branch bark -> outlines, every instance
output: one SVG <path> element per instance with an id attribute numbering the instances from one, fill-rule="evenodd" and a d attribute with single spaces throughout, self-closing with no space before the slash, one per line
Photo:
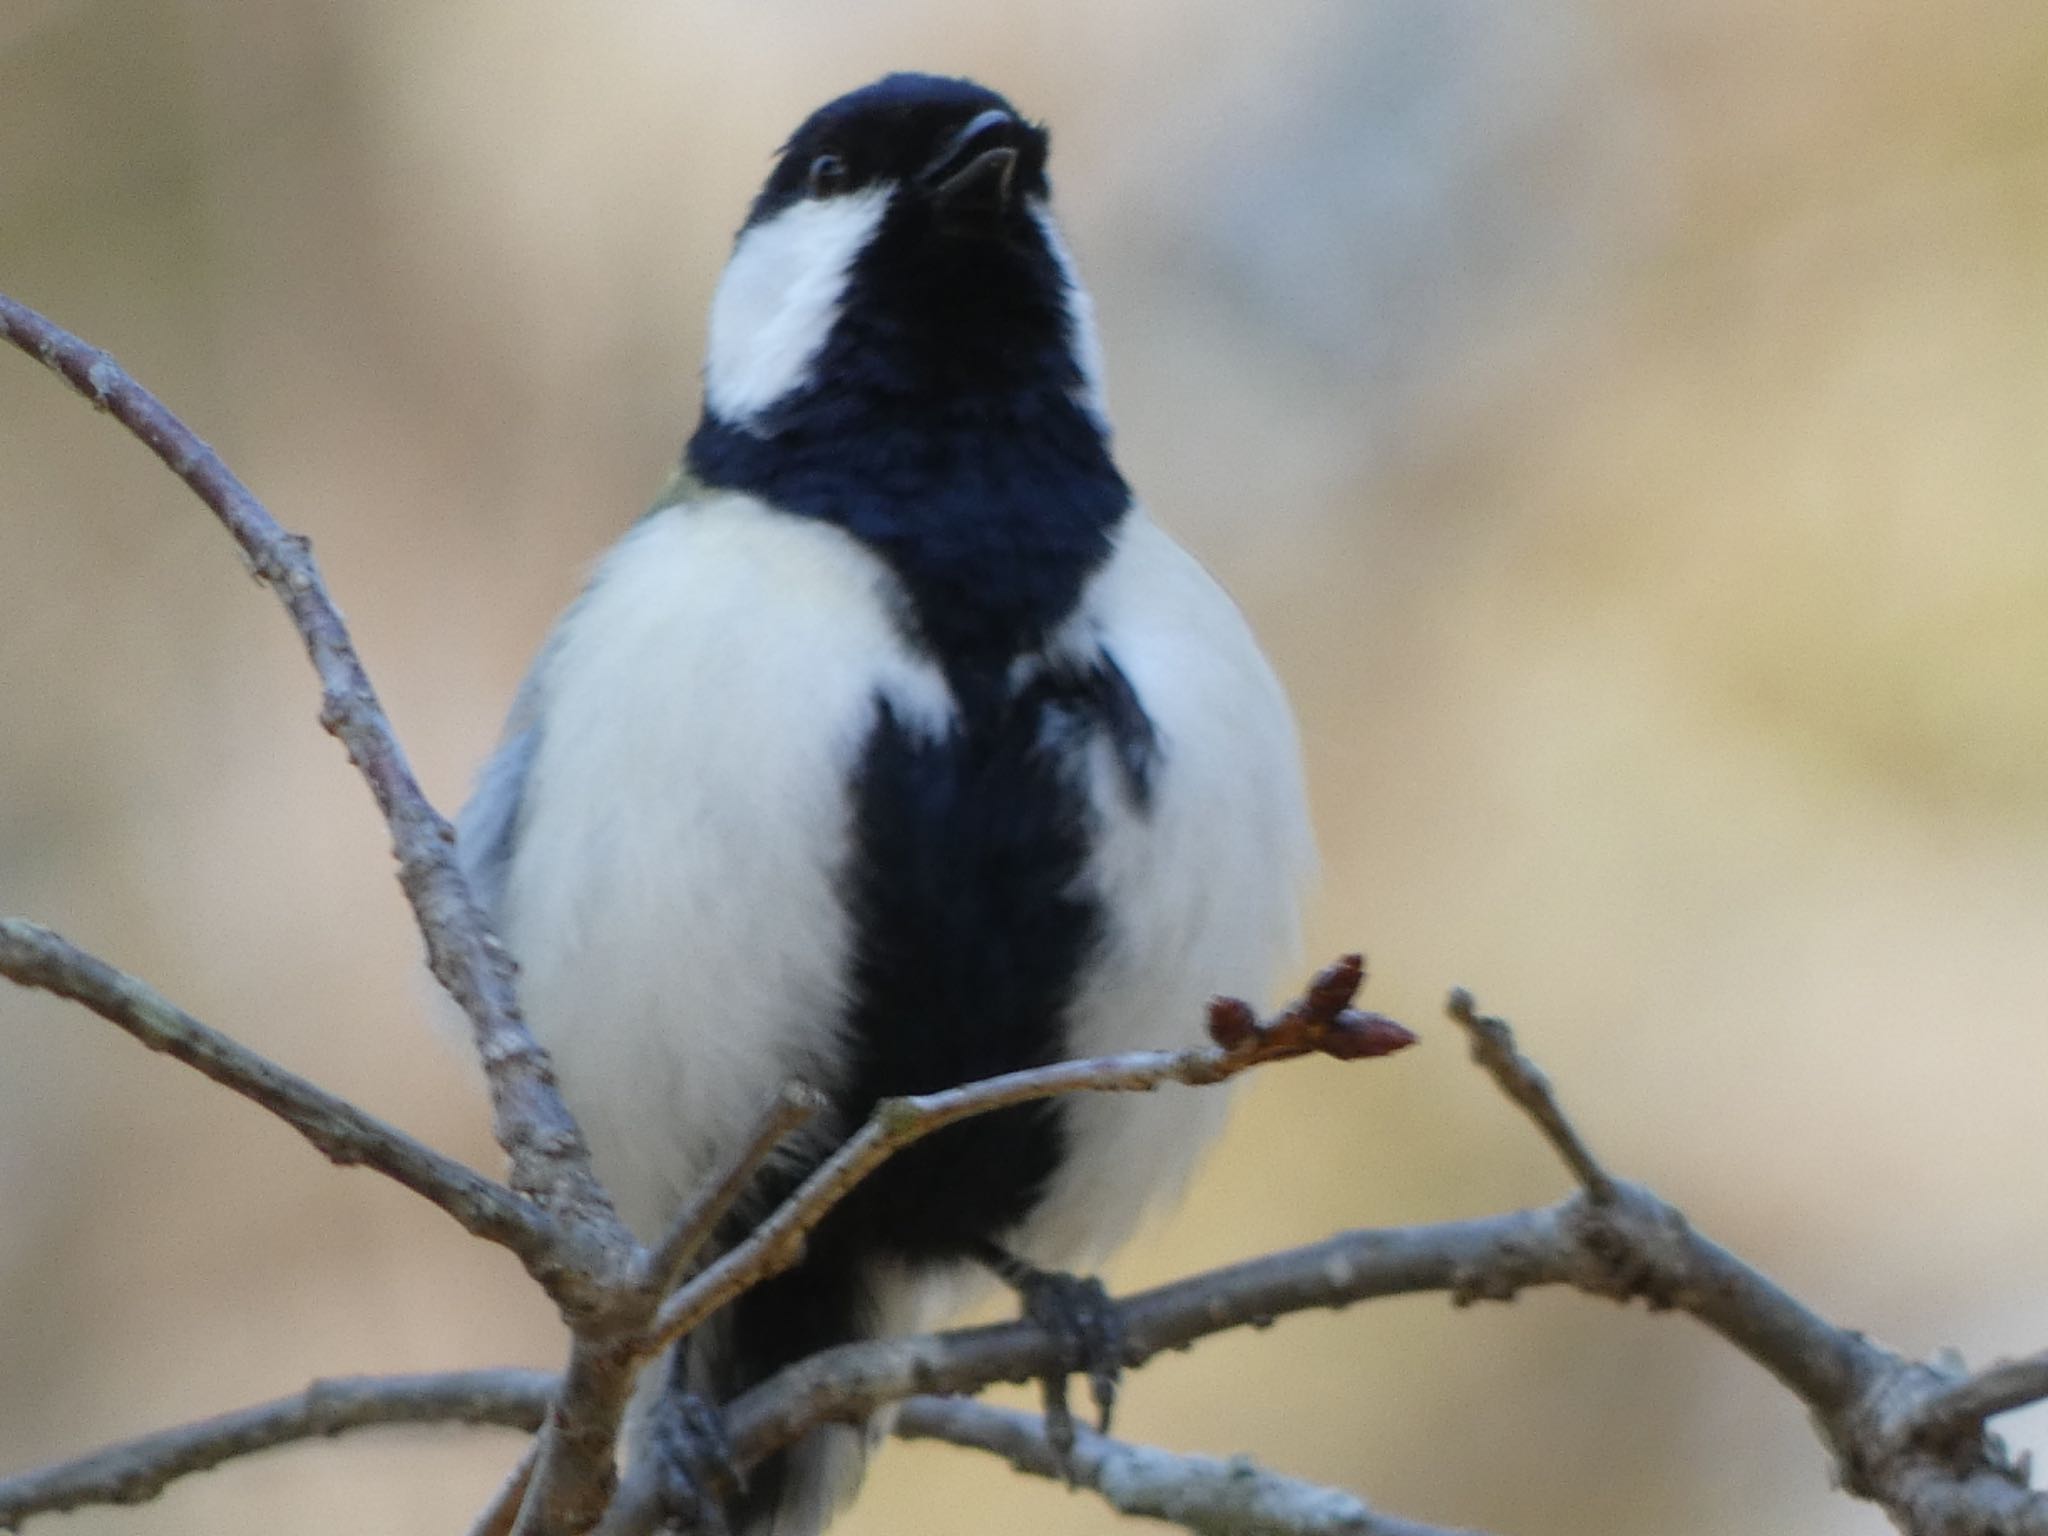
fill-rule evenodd
<path id="1" fill-rule="evenodd" d="M 1920 1437 L 1930 1443 L 1939 1443 L 1981 1431 L 1988 1419 L 2048 1398 L 2048 1350 L 2017 1360 L 2002 1362 L 1934 1392 L 1921 1411 Z"/>
<path id="2" fill-rule="evenodd" d="M 1064 1459 L 1047 1438 L 1042 1417 L 957 1398 L 915 1397 L 902 1404 L 894 1428 L 898 1438 L 932 1440 L 998 1455 L 1019 1472 L 1091 1490 L 1121 1514 L 1178 1525 L 1201 1536 L 1478 1536 L 1473 1532 L 1426 1525 L 1379 1513 L 1348 1492 L 1299 1480 L 1260 1467 L 1249 1458 L 1188 1456 L 1120 1441 L 1077 1425 L 1072 1453 Z"/>
<path id="3" fill-rule="evenodd" d="M 476 1235 L 505 1246 L 531 1263 L 548 1262 L 554 1240 L 543 1213 L 531 1202 L 201 1023 L 143 983 L 37 924 L 0 917 L 0 976 L 81 1003 L 153 1050 L 163 1052 L 270 1111 L 336 1164 L 368 1166 L 418 1193 Z"/>
<path id="4" fill-rule="evenodd" d="M 605 1272 L 629 1250 L 630 1239 L 590 1166 L 584 1138 L 556 1089 L 550 1061 L 528 1031 L 517 1008 L 511 960 L 489 933 L 453 856 L 454 830 L 425 798 L 302 536 L 285 531 L 207 444 L 105 353 L 4 294 L 0 296 L 0 336 L 54 372 L 95 408 L 111 415 L 148 448 L 216 514 L 239 548 L 249 569 L 285 606 L 322 684 L 321 726 L 338 738 L 368 785 L 391 833 L 402 887 L 414 911 L 433 972 L 469 1017 L 492 1099 L 495 1136 L 510 1158 L 512 1187 L 536 1200 L 559 1224 L 563 1255 L 533 1272 L 564 1307 L 585 1303 L 589 1275 Z"/>
<path id="5" fill-rule="evenodd" d="M 0 1529 L 15 1530 L 30 1516 L 91 1506 L 140 1504 L 157 1497 L 172 1481 L 256 1452 L 299 1441 L 380 1426 L 457 1423 L 534 1430 L 555 1380 L 549 1373 L 502 1369 L 404 1377 L 344 1378 L 316 1381 L 299 1393 L 107 1447 L 90 1455 L 0 1481 Z"/>
<path id="6" fill-rule="evenodd" d="M 1366 1229 L 1182 1279 L 1120 1300 L 1131 1366 L 1234 1327 L 1263 1325 L 1294 1311 L 1337 1308 L 1380 1297 L 1441 1290 L 1457 1305 L 1510 1300 L 1526 1289 L 1560 1284 L 1597 1297 L 1687 1312 L 1752 1357 L 1814 1408 L 1824 1441 L 1837 1453 L 1846 1487 L 1882 1505 L 1900 1529 L 1918 1536 L 2035 1536 L 2048 1530 L 2042 1498 L 1982 1440 L 1930 1449 L 1927 1437 L 1948 1424 L 1954 1381 L 1822 1319 L 1726 1250 L 1690 1229 L 1680 1212 L 1645 1189 L 1619 1182 L 1606 1205 L 1579 1191 L 1555 1205 L 1474 1220 L 1398 1229 Z M 1021 1322 L 846 1346 L 803 1361 L 729 1405 L 726 1417 L 737 1464 L 744 1471 L 820 1422 L 862 1422 L 878 1409 L 919 1395 L 970 1393 L 998 1381 L 1028 1379 L 1060 1365 L 1064 1345 L 1033 1324 Z M 15 1521 L 40 1510 L 93 1501 L 34 1502 L 21 1489 L 69 1486 L 54 1470 L 0 1484 L 0 1512 Z M 603 1529 L 623 1536 L 656 1528 L 652 1505 L 638 1505 L 631 1475 Z M 516 1372 L 535 1420 L 543 1403 L 561 1401 L 550 1378 Z"/>
<path id="7" fill-rule="evenodd" d="M 676 1287 L 723 1220 L 740 1201 L 754 1175 L 796 1131 L 815 1117 L 825 1106 L 825 1096 L 805 1083 L 787 1082 L 762 1113 L 729 1166 L 678 1213 L 662 1241 L 647 1252 L 641 1278 L 645 1285 L 664 1292 Z"/>

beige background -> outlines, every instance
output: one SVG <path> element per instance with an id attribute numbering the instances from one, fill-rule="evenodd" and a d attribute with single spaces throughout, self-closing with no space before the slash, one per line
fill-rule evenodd
<path id="1" fill-rule="evenodd" d="M 1312 949 L 1368 948 L 1376 1003 L 1427 1028 L 1424 1049 L 1367 1070 L 1297 1065 L 1257 1082 L 1189 1202 L 1114 1269 L 1127 1285 L 1354 1225 L 1472 1214 L 1558 1194 L 1560 1173 L 1468 1067 L 1434 1010 L 1454 981 L 1516 1017 L 1601 1149 L 1830 1314 L 1914 1351 L 2017 1352 L 2048 1344 L 2048 1161 L 2041 1157 L 2048 902 L 2048 9 L 2011 5 L 1048 2 L 1004 7 L 468 0 L 6 0 L 0 7 L 0 285 L 113 349 L 201 429 L 318 552 L 431 791 L 452 807 L 549 617 L 662 479 L 693 416 L 705 294 L 770 149 L 809 107 L 894 65 L 974 72 L 1053 122 L 1064 216 L 1102 310 L 1124 464 L 1151 504 L 1242 596 L 1300 706 L 1328 863 Z M 0 359 L 0 908 L 47 919 L 283 1061 L 495 1169 L 467 1068 L 423 1029 L 413 941 L 366 796 L 313 722 L 313 690 L 291 636 L 196 502 L 25 361 Z M 332 1171 L 263 1117 L 73 1010 L 0 992 L 0 1468 L 342 1373 L 557 1358 L 558 1332 L 513 1266 L 380 1181 Z M 1144 1371 L 1127 1391 L 1128 1431 L 1183 1449 L 1248 1450 L 1411 1515 L 1510 1533 L 1879 1533 L 1880 1517 L 1835 1496 L 1799 1409 L 1692 1325 L 1555 1296 L 1463 1313 L 1425 1298 L 1217 1341 Z M 512 1437 L 451 1432 L 299 1449 L 190 1482 L 150 1509 L 73 1518 L 73 1532 L 458 1531 L 515 1452 Z M 892 1448 L 849 1531 L 1109 1531 L 1097 1506 L 964 1455 Z M 2017 1440 L 2048 1449 L 2046 1413 L 2011 1420 Z"/>

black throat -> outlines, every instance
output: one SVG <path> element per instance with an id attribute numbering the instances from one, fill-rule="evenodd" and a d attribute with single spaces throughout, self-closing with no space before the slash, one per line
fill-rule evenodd
<path id="1" fill-rule="evenodd" d="M 1036 222 L 1024 217 L 1003 240 L 935 239 L 913 214 L 887 219 L 851 275 L 842 313 L 803 386 L 742 427 L 705 414 L 685 453 L 686 466 L 704 484 L 750 492 L 779 509 L 842 526 L 876 550 L 905 585 L 919 639 L 952 670 L 994 665 L 1036 647 L 1074 609 L 1086 579 L 1106 558 L 1131 496 L 1112 459 L 1104 428 L 1082 399 L 1085 381 L 1074 359 L 1066 305 L 1066 278 Z"/>

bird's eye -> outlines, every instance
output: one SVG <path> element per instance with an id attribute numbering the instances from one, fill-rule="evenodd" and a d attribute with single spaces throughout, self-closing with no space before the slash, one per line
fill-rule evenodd
<path id="1" fill-rule="evenodd" d="M 845 158 L 829 152 L 815 158 L 810 165 L 808 175 L 809 190 L 813 196 L 829 195 L 843 189 L 850 174 Z"/>

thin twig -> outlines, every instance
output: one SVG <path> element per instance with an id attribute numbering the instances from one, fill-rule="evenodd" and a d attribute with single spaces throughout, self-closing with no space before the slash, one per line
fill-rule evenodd
<path id="1" fill-rule="evenodd" d="M 106 354 L 4 294 L 0 296 L 0 336 L 56 373 L 95 408 L 109 413 L 150 449 L 217 515 L 239 547 L 252 573 L 278 597 L 292 618 L 322 685 L 321 725 L 338 738 L 372 791 L 392 836 L 401 882 L 423 935 L 432 971 L 469 1016 L 490 1089 L 496 1137 L 510 1159 L 512 1185 L 555 1215 L 582 1251 L 534 1273 L 565 1306 L 587 1301 L 588 1282 L 627 1249 L 628 1236 L 590 1168 L 587 1148 L 554 1083 L 551 1064 L 519 1016 L 510 959 L 489 934 L 453 855 L 454 830 L 423 795 L 302 536 L 286 532 L 206 443 Z"/>
<path id="2" fill-rule="evenodd" d="M 678 1213 L 663 1241 L 647 1252 L 640 1283 L 664 1294 L 675 1287 L 688 1267 L 746 1191 L 754 1175 L 795 1132 L 819 1113 L 826 1103 L 823 1094 L 809 1084 L 795 1081 L 785 1083 L 754 1124 L 739 1152 L 718 1175 L 697 1191 Z"/>
<path id="3" fill-rule="evenodd" d="M 53 931 L 20 919 L 0 918 L 0 976 L 83 1004 L 153 1050 L 167 1054 L 277 1115 L 335 1164 L 367 1166 L 414 1190 L 475 1234 L 502 1245 L 535 1263 L 545 1261 L 552 1238 L 547 1217 L 530 1201 L 406 1135 L 398 1129 L 279 1066 L 187 1014 L 138 979 L 75 946 Z"/>
<path id="4" fill-rule="evenodd" d="M 662 1346 L 688 1332 L 740 1294 L 796 1263 L 806 1235 L 844 1198 L 899 1150 L 951 1124 L 1000 1109 L 1081 1092 L 1147 1092 L 1170 1083 L 1201 1086 L 1217 1084 L 1257 1065 L 1319 1053 L 1350 1060 L 1385 1055 L 1414 1043 L 1414 1034 L 1384 1016 L 1355 1012 L 1349 1005 L 1363 978 L 1362 961 L 1349 955 L 1314 978 L 1302 998 L 1261 1027 L 1245 1003 L 1221 998 L 1212 1008 L 1211 1033 L 1224 1043 L 1175 1051 L 1146 1051 L 1074 1061 L 1009 1073 L 952 1089 L 882 1101 L 865 1123 L 740 1243 L 668 1299 L 657 1316 L 652 1339 Z"/>
<path id="5" fill-rule="evenodd" d="M 1978 1433 L 1989 1418 L 2048 1399 L 2048 1350 L 2018 1359 L 2001 1362 L 1933 1393 L 1918 1409 L 1919 1423 L 1917 1434 L 1930 1443 L 1950 1441 L 1961 1435 Z"/>
<path id="6" fill-rule="evenodd" d="M 1478 1013 L 1474 996 L 1462 987 L 1452 990 L 1445 1010 L 1467 1032 L 1473 1059 L 1491 1076 L 1502 1091 L 1529 1115 L 1593 1200 L 1603 1203 L 1614 1198 L 1615 1180 L 1600 1164 L 1561 1107 L 1547 1076 L 1517 1048 L 1512 1029 L 1504 1019 Z"/>
<path id="7" fill-rule="evenodd" d="M 1063 1456 L 1049 1443 L 1042 1416 L 999 1408 L 960 1398 L 919 1396 L 901 1403 L 893 1429 L 898 1438 L 933 1440 L 999 1455 L 1018 1471 L 1091 1489 L 1120 1514 L 1168 1522 L 1204 1536 L 1477 1536 L 1381 1514 L 1350 1493 L 1272 1472 L 1241 1456 L 1226 1460 L 1179 1454 L 1109 1438 L 1079 1426 L 1070 1456 Z"/>
<path id="8" fill-rule="evenodd" d="M 1581 1182 L 1585 1196 L 1577 1219 L 1581 1244 L 1604 1272 L 1579 1287 L 1687 1311 L 1765 1367 L 1806 1403 L 1835 1458 L 1842 1488 L 1880 1505 L 1906 1536 L 2048 1536 L 2048 1497 L 2032 1487 L 2027 1459 L 2014 1460 L 1981 1429 L 1984 1416 L 2044 1395 L 2048 1380 L 2030 1361 L 1960 1386 L 1941 1373 L 1828 1322 L 1752 1267 L 1691 1229 L 1680 1211 L 1642 1188 L 1617 1180 L 1596 1160 L 1561 1107 L 1545 1074 L 1521 1054 L 1505 1021 L 1480 1014 L 1470 993 L 1456 989 L 1447 1010 L 1470 1034 L 1473 1057 L 1527 1114 Z"/>
<path id="9" fill-rule="evenodd" d="M 618 1512 L 608 1448 L 617 1431 L 641 1358 L 662 1346 L 654 1343 L 632 1354 L 577 1345 L 557 1403 L 534 1453 L 540 1476 L 512 1536 L 553 1528 L 581 1529 L 594 1510 L 609 1525 Z M 647 1298 L 656 1299 L 670 1291 L 747 1189 L 754 1174 L 795 1131 L 824 1108 L 824 1096 L 806 1084 L 794 1081 L 784 1084 L 750 1130 L 738 1154 L 686 1201 L 660 1243 L 642 1254 L 638 1281 Z M 641 1520 L 653 1529 L 655 1491 L 650 1483 L 631 1494 L 635 1505 L 646 1504 Z M 578 1449 L 562 1443 L 568 1425 L 583 1428 L 587 1443 Z M 598 1436 L 605 1438 L 606 1455 L 597 1455 Z"/>
<path id="10" fill-rule="evenodd" d="M 536 1464 L 538 1441 L 528 1445 L 489 1503 L 471 1526 L 468 1536 L 511 1536 Z"/>
<path id="11" fill-rule="evenodd" d="M 404 1377 L 341 1378 L 316 1381 L 297 1394 L 110 1446 L 76 1459 L 0 1481 L 0 1529 L 15 1529 L 30 1516 L 96 1505 L 133 1505 L 155 1498 L 171 1481 L 256 1452 L 302 1440 L 378 1426 L 439 1423 L 494 1425 L 530 1431 L 537 1426 L 555 1379 L 549 1373 L 503 1369 Z"/>

